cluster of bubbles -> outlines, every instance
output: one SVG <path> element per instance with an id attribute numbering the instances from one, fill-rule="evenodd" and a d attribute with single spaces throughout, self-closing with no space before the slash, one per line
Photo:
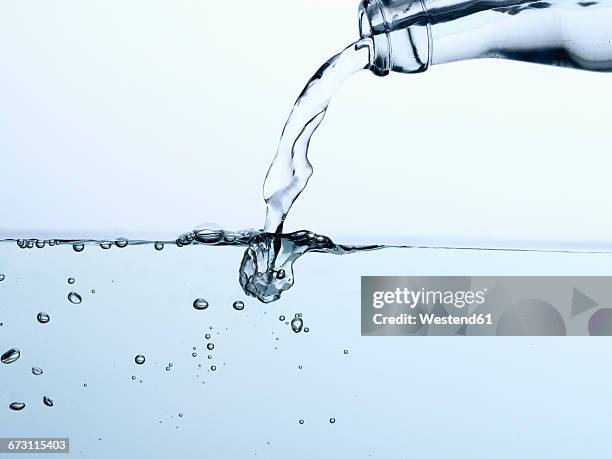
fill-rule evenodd
<path id="1" fill-rule="evenodd" d="M 12 348 L 4 352 L 0 357 L 0 361 L 4 364 L 8 365 L 13 363 L 20 358 L 21 354 L 20 350 L 16 348 Z M 24 409 L 26 405 L 22 402 L 13 402 L 9 404 L 9 408 L 14 411 L 20 411 Z M 43 400 L 43 404 L 49 407 L 54 406 L 54 401 L 50 398 L 44 395 Z M 43 374 L 43 370 L 37 367 L 32 367 L 31 369 L 32 375 L 39 376 Z"/>
<path id="2" fill-rule="evenodd" d="M 107 250 L 114 246 L 118 248 L 124 248 L 131 244 L 139 245 L 145 243 L 152 243 L 148 241 L 131 241 L 125 238 L 118 238 L 115 240 L 106 240 L 102 241 L 88 240 L 72 240 L 50 239 L 46 240 L 42 239 L 18 239 L 15 241 L 18 247 L 25 249 L 50 247 L 64 245 L 71 245 L 73 250 L 76 252 L 84 252 L 86 245 L 97 245 L 102 249 Z M 156 241 L 154 244 L 154 248 L 158 251 L 164 250 L 165 243 L 161 241 Z M 182 245 L 177 242 L 177 245 Z"/>
<path id="3" fill-rule="evenodd" d="M 304 321 L 303 323 L 302 313 L 296 313 L 290 323 L 283 314 L 278 317 L 280 321 L 285 323 L 285 325 L 290 325 L 293 332 L 296 333 L 304 332 L 307 333 L 310 331 L 308 327 L 304 327 Z"/>
<path id="4" fill-rule="evenodd" d="M 206 310 L 209 306 L 209 302 L 206 300 L 202 298 L 198 298 L 194 300 L 193 304 L 193 308 L 197 310 Z M 243 301 L 237 300 L 232 305 L 235 310 L 240 311 L 244 310 L 245 306 L 245 304 Z"/>
<path id="5" fill-rule="evenodd" d="M 18 239 L 16 242 L 18 247 L 24 249 L 30 249 L 35 247 L 38 248 L 43 248 L 46 246 L 50 246 L 50 247 L 58 245 L 62 242 L 61 241 L 52 239 L 51 240 L 31 239 Z"/>

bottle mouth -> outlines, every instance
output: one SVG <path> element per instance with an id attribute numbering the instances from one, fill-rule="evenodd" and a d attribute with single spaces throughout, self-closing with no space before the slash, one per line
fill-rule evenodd
<path id="1" fill-rule="evenodd" d="M 373 51 L 371 55 L 370 70 L 378 76 L 384 76 L 388 75 L 391 69 L 391 50 L 389 37 L 387 31 L 388 26 L 385 19 L 383 6 L 379 0 L 362 0 L 359 7 L 358 17 L 360 38 L 370 38 L 372 41 Z"/>

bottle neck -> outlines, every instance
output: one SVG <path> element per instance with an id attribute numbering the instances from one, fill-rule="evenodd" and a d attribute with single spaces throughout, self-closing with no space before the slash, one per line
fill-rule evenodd
<path id="1" fill-rule="evenodd" d="M 371 71 L 380 76 L 386 75 L 391 71 L 405 73 L 418 73 L 426 70 L 431 60 L 431 34 L 429 18 L 422 0 L 399 1 L 395 0 L 362 0 L 359 10 L 359 20 L 360 34 L 362 38 L 371 38 L 373 43 L 373 53 L 371 65 Z"/>
<path id="2" fill-rule="evenodd" d="M 612 0 L 585 1 L 574 0 L 363 0 L 360 7 L 360 30 L 363 37 L 371 37 L 374 48 L 371 70 L 378 75 L 385 75 L 391 71 L 406 73 L 423 72 L 430 65 L 479 58 L 499 58 L 597 71 L 612 71 Z"/>

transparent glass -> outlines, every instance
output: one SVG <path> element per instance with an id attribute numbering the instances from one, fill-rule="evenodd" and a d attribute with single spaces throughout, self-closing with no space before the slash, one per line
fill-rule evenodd
<path id="1" fill-rule="evenodd" d="M 424 71 L 430 65 L 477 58 L 500 58 L 595 71 L 612 71 L 612 1 L 577 1 L 573 0 L 531 1 L 496 0 L 484 2 L 476 0 L 465 1 L 449 0 L 363 0 L 360 7 L 360 36 L 373 38 L 375 49 L 371 70 L 382 76 L 390 71 L 413 73 Z"/>

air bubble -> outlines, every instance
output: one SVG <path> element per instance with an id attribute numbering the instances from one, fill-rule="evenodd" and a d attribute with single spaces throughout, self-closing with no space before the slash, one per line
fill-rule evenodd
<path id="1" fill-rule="evenodd" d="M 73 244 L 73 250 L 76 252 L 82 252 L 84 249 L 85 248 L 84 244 Z"/>
<path id="2" fill-rule="evenodd" d="M 4 364 L 10 364 L 14 362 L 19 359 L 20 355 L 20 350 L 16 348 L 12 348 L 7 351 L 0 356 L 0 361 Z"/>
<path id="3" fill-rule="evenodd" d="M 193 358 L 197 357 L 197 353 L 195 352 L 193 352 L 192 355 L 192 357 L 195 357 Z"/>
<path id="4" fill-rule="evenodd" d="M 103 241 L 105 242 L 101 242 L 100 245 L 101 248 L 107 250 L 111 248 L 112 247 L 112 243 L 108 241 Z"/>
<path id="5" fill-rule="evenodd" d="M 4 281 L 5 280 L 5 276 L 4 274 L 0 274 L 0 281 Z"/>
<path id="6" fill-rule="evenodd" d="M 295 317 L 291 322 L 291 327 L 294 332 L 297 333 L 301 332 L 303 327 L 303 321 L 301 318 L 297 317 Z"/>
<path id="7" fill-rule="evenodd" d="M 75 283 L 75 279 L 71 277 L 70 278 L 69 277 L 67 281 L 69 285 L 70 283 L 71 285 Z"/>
<path id="8" fill-rule="evenodd" d="M 44 324 L 48 323 L 50 321 L 50 317 L 47 313 L 41 312 L 37 314 L 37 319 L 39 323 Z"/>
<path id="9" fill-rule="evenodd" d="M 212 365 L 214 366 L 210 366 L 212 367 L 210 368 L 212 371 L 216 371 L 216 366 Z"/>
<path id="10" fill-rule="evenodd" d="M 346 355 L 350 352 L 346 349 L 344 351 L 345 356 Z"/>
<path id="11" fill-rule="evenodd" d="M 210 338 L 211 340 L 211 335 L 207 333 L 206 335 L 205 333 L 205 339 L 209 340 Z"/>
<path id="12" fill-rule="evenodd" d="M 212 343 L 208 343 L 207 345 L 207 349 L 211 351 L 215 348 L 214 344 Z"/>
<path id="13" fill-rule="evenodd" d="M 330 418 L 329 422 L 332 424 L 334 424 L 336 422 L 335 418 Z"/>
<path id="14" fill-rule="evenodd" d="M 137 355 L 135 358 L 135 363 L 139 365 L 141 365 L 145 363 L 145 359 L 146 360 L 144 355 Z"/>
<path id="15" fill-rule="evenodd" d="M 43 240 L 37 240 L 35 243 L 36 247 L 39 248 L 44 248 L 45 246 L 45 241 Z"/>
<path id="16" fill-rule="evenodd" d="M 302 419 L 300 419 L 299 422 L 299 424 L 304 424 L 304 420 Z"/>
<path id="17" fill-rule="evenodd" d="M 123 238 L 120 238 L 115 241 L 115 243 L 116 247 L 120 248 L 124 248 L 128 245 L 129 241 L 127 239 Z"/>
<path id="18" fill-rule="evenodd" d="M 205 300 L 200 298 L 194 301 L 193 304 L 194 309 L 199 310 L 204 310 L 208 308 L 209 307 L 209 303 Z"/>
<path id="19" fill-rule="evenodd" d="M 14 402 L 9 405 L 9 407 L 10 409 L 16 411 L 20 411 L 24 409 L 26 405 L 25 404 L 25 403 L 18 402 Z"/>
<path id="20" fill-rule="evenodd" d="M 156 242 L 154 246 L 155 250 L 160 251 L 164 249 L 164 244 L 160 242 Z"/>
<path id="21" fill-rule="evenodd" d="M 281 269 L 277 272 L 276 278 L 280 280 L 284 279 L 286 276 L 285 270 Z"/>
<path id="22" fill-rule="evenodd" d="M 282 314 L 279 318 L 280 321 L 285 321 L 285 316 L 283 315 Z"/>
<path id="23" fill-rule="evenodd" d="M 244 302 L 240 301 L 235 301 L 233 304 L 233 308 L 236 310 L 240 311 L 244 309 L 245 305 Z"/>
<path id="24" fill-rule="evenodd" d="M 50 407 L 54 406 L 54 401 L 48 397 L 46 396 L 43 397 L 43 402 L 46 406 Z"/>
<path id="25" fill-rule="evenodd" d="M 75 304 L 79 304 L 82 302 L 82 298 L 78 293 L 74 292 L 70 292 L 68 295 L 68 299 L 71 303 Z"/>
<path id="26" fill-rule="evenodd" d="M 39 376 L 43 374 L 43 370 L 37 367 L 32 367 L 32 369 L 31 370 L 33 375 Z"/>

